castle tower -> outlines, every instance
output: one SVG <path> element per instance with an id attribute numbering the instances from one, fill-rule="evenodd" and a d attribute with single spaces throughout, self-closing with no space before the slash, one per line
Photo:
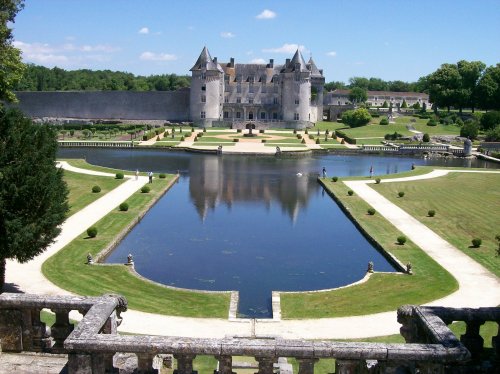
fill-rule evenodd
<path id="1" fill-rule="evenodd" d="M 222 119 L 222 107 L 224 99 L 224 71 L 217 62 L 217 58 L 212 59 L 210 54 L 206 47 L 204 47 L 194 66 L 190 70 L 192 73 L 192 77 L 190 89 L 190 117 L 194 124 L 200 127 L 211 127 L 213 121 L 218 121 Z"/>
<path id="2" fill-rule="evenodd" d="M 284 121 L 293 123 L 295 128 L 303 128 L 307 126 L 307 122 L 312 121 L 310 108 L 311 90 L 311 74 L 298 48 L 292 59 L 287 61 L 284 68 L 281 72 L 282 86 L 281 94 L 282 98 L 282 117 Z"/>
<path id="3" fill-rule="evenodd" d="M 322 70 L 318 69 L 311 56 L 309 60 L 307 65 L 309 70 L 311 73 L 311 121 L 314 122 L 321 121 L 323 114 L 323 95 L 325 80 Z"/>

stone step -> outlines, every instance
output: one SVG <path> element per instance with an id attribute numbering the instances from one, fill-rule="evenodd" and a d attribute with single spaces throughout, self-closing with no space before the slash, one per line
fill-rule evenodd
<path id="1" fill-rule="evenodd" d="M 8 353 L 2 352 L 0 355 L 0 373 L 6 373 L 37 374 L 60 374 L 67 373 L 67 355 L 59 354 L 50 354 L 26 352 L 18 353 Z"/>

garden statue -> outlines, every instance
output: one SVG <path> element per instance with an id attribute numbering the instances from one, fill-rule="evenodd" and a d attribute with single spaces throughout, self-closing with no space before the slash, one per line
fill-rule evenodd
<path id="1" fill-rule="evenodd" d="M 91 254 L 89 253 L 88 252 L 87 259 L 87 264 L 92 265 L 90 264 L 94 264 L 94 261 Z"/>
<path id="2" fill-rule="evenodd" d="M 368 264 L 367 272 L 369 273 L 373 273 L 374 271 L 374 265 L 372 261 L 371 260 Z"/>

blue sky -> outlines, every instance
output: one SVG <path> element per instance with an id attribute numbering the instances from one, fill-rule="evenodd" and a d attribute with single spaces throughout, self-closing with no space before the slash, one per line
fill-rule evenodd
<path id="1" fill-rule="evenodd" d="M 500 0 L 398 0 L 340 0 L 306 1 L 292 0 L 270 1 L 219 0 L 215 1 L 197 0 L 182 1 L 172 0 L 25 0 L 25 9 L 18 14 L 14 27 L 15 45 L 22 50 L 24 61 L 51 67 L 58 66 L 67 69 L 82 68 L 120 70 L 142 75 L 170 73 L 187 74 L 204 46 L 220 61 L 227 61 L 233 56 L 237 63 L 266 62 L 272 57 L 279 65 L 292 56 L 298 46 L 307 60 L 312 55 L 318 67 L 323 70 L 327 82 L 335 80 L 346 81 L 353 76 L 377 77 L 387 80 L 413 81 L 435 70 L 444 62 L 454 63 L 462 59 L 483 61 L 489 66 L 500 62 Z"/>

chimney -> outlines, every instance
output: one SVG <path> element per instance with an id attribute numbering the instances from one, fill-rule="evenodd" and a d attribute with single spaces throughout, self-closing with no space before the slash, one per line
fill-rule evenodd
<path id="1" fill-rule="evenodd" d="M 285 66 L 288 67 L 288 65 L 289 65 L 291 60 L 290 59 L 289 57 L 288 59 L 287 57 Z"/>
<path id="2" fill-rule="evenodd" d="M 321 75 L 322 77 L 323 75 L 323 69 L 319 69 L 319 71 Z"/>
<path id="3" fill-rule="evenodd" d="M 269 62 L 269 67 L 272 68 L 274 67 L 274 59 L 270 59 Z"/>
<path id="4" fill-rule="evenodd" d="M 232 67 L 233 69 L 234 65 L 234 58 L 231 57 L 230 60 L 230 67 Z"/>
<path id="5" fill-rule="evenodd" d="M 217 64 L 217 57 L 214 57 L 213 60 L 214 63 Z"/>

